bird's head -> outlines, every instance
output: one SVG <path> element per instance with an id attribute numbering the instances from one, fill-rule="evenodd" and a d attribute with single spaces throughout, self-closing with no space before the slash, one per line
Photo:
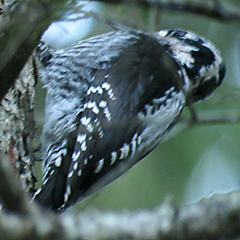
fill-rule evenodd
<path id="1" fill-rule="evenodd" d="M 182 71 L 178 73 L 183 77 L 185 84 L 184 88 L 186 93 L 187 105 L 190 105 L 198 101 L 200 101 L 211 95 L 216 88 L 220 86 L 225 75 L 226 68 L 221 55 L 219 51 L 216 46 L 208 40 L 203 37 L 191 32 L 179 29 L 175 29 L 173 30 L 163 30 L 157 33 L 156 36 L 161 45 L 164 47 L 168 54 L 176 60 L 180 66 Z"/>

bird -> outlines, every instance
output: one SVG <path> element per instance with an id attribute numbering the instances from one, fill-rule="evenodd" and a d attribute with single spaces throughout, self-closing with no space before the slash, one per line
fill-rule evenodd
<path id="1" fill-rule="evenodd" d="M 45 122 L 41 137 L 43 165 L 42 163 L 43 174 L 42 185 L 35 193 L 34 200 L 47 209 L 58 212 L 62 212 L 91 194 L 96 192 L 120 176 L 151 152 L 164 138 L 177 122 L 184 108 L 205 99 L 213 93 L 221 84 L 225 75 L 226 67 L 220 52 L 216 46 L 204 37 L 190 31 L 181 29 L 169 29 L 151 33 L 146 33 L 142 31 L 128 28 L 121 28 L 80 41 L 64 49 L 55 49 L 43 41 L 39 43 L 36 53 L 40 63 L 39 75 L 47 91 L 45 105 Z"/>

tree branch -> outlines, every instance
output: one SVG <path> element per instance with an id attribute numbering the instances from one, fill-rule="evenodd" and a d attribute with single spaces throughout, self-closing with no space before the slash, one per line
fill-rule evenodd
<path id="1" fill-rule="evenodd" d="M 10 20 L 5 23 L 3 29 L 1 26 L 0 39 L 0 77 L 1 81 L 0 100 L 2 99 L 17 77 L 25 64 L 31 53 L 38 43 L 43 32 L 56 17 L 57 11 L 67 0 L 60 0 L 56 1 L 44 0 L 37 1 L 29 0 L 24 1 L 22 0 L 14 4 L 4 10 L 4 17 Z"/>
<path id="2" fill-rule="evenodd" d="M 94 236 L 98 236 L 101 239 L 150 239 L 177 240 L 183 239 L 188 240 L 192 239 L 196 240 L 200 239 L 209 240 L 221 238 L 221 236 L 232 237 L 240 234 L 240 192 L 233 192 L 226 195 L 215 195 L 208 199 L 204 199 L 194 204 L 179 208 L 171 201 L 167 201 L 159 208 L 152 211 L 145 210 L 134 212 L 126 212 L 118 213 L 110 212 L 106 213 L 96 212 L 95 211 L 91 213 L 87 212 L 74 216 L 74 222 L 78 224 L 79 237 L 86 239 L 94 239 Z M 61 217 L 66 226 L 70 229 L 70 215 L 66 214 Z"/>
<path id="3" fill-rule="evenodd" d="M 188 205 L 183 207 L 179 207 L 171 200 L 167 200 L 159 208 L 152 210 L 144 210 L 132 212 L 125 211 L 120 213 L 112 212 L 87 211 L 74 214 L 67 212 L 59 216 L 50 212 L 42 211 L 34 204 L 29 205 L 29 199 L 26 194 L 22 191 L 13 175 L 10 164 L 6 161 L 2 161 L 0 167 L 0 197 L 4 200 L 2 204 L 10 204 L 7 212 L 5 211 L 0 212 L 0 236 L 4 239 L 10 239 L 15 240 L 28 239 L 43 240 L 49 239 L 54 240 L 59 240 L 66 239 L 70 240 L 85 239 L 89 240 L 94 239 L 134 239 L 189 240 L 214 240 L 223 237 L 233 237 L 240 236 L 240 191 L 232 192 L 228 194 L 216 194 L 208 199 L 202 199 L 197 203 Z M 7 183 L 6 187 L 3 183 Z"/>
<path id="4" fill-rule="evenodd" d="M 74 215 L 69 212 L 60 216 L 49 213 L 42 214 L 33 204 L 29 208 L 29 213 L 24 216 L 9 214 L 2 212 L 0 215 L 0 235 L 7 239 L 10 235 L 12 240 L 17 239 L 31 239 L 34 235 L 34 239 L 47 239 L 56 240 L 67 239 L 71 240 L 80 239 L 85 239 L 89 240 L 94 239 L 139 239 L 186 240 L 213 240 L 223 237 L 233 237 L 240 236 L 240 191 L 232 192 L 226 195 L 217 194 L 208 199 L 204 199 L 194 204 L 179 208 L 174 202 L 168 200 L 161 206 L 154 210 L 144 210 L 133 212 L 123 212 L 119 213 L 111 212 L 87 211 Z"/>
<path id="5" fill-rule="evenodd" d="M 231 22 L 240 22 L 240 16 L 239 11 L 231 11 L 229 10 L 225 7 L 223 7 L 221 1 L 217 0 L 213 0 L 208 2 L 198 3 L 187 0 L 179 2 L 178 0 L 170 0 L 166 2 L 166 0 L 131 0 L 133 1 L 128 1 L 133 4 L 140 5 L 144 7 L 153 7 L 153 6 L 157 7 L 161 9 L 167 9 L 177 11 L 182 11 L 191 13 L 195 13 L 201 15 L 219 20 Z M 111 4 L 115 4 L 124 3 L 124 1 L 122 0 L 98 0 L 98 2 L 102 2 Z"/>
<path id="6" fill-rule="evenodd" d="M 233 237 L 240 236 L 240 191 L 232 192 L 228 194 L 216 194 L 208 199 L 202 199 L 197 203 L 182 207 L 178 207 L 172 200 L 166 200 L 165 203 L 158 208 L 153 210 L 144 210 L 132 212 L 125 211 L 120 213 L 112 212 L 87 211 L 76 214 L 69 212 L 59 215 L 39 209 L 34 203 L 29 205 L 29 198 L 21 189 L 14 176 L 9 161 L 2 159 L 0 166 L 0 196 L 7 211 L 0 212 L 0 236 L 4 239 L 20 240 L 28 239 L 43 240 L 49 239 L 53 240 L 57 239 L 59 240 L 66 239 L 70 240 L 85 239 L 89 240 L 94 239 L 135 239 L 190 240 L 214 240 L 223 237 Z"/>

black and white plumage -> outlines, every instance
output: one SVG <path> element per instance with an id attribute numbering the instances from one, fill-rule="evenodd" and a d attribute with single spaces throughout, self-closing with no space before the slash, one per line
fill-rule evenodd
<path id="1" fill-rule="evenodd" d="M 163 30 L 157 33 L 149 34 L 134 30 L 122 29 L 85 40 L 65 49 L 58 50 L 51 48 L 42 42 L 38 47 L 39 58 L 42 65 L 41 78 L 47 90 L 45 117 L 45 123 L 42 135 L 43 171 L 43 182 L 41 188 L 35 193 L 35 200 L 47 208 L 55 210 L 63 210 L 114 180 L 154 149 L 174 125 L 185 106 L 190 105 L 209 96 L 222 82 L 225 72 L 225 68 L 221 55 L 214 45 L 207 40 L 193 33 L 179 29 L 171 30 Z"/>

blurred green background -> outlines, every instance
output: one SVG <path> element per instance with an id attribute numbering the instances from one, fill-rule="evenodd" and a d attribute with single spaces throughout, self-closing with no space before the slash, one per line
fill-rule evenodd
<path id="1" fill-rule="evenodd" d="M 103 16 L 131 27 L 148 31 L 159 31 L 160 29 L 177 28 L 189 29 L 206 37 L 216 44 L 223 54 L 227 67 L 227 74 L 221 87 L 207 100 L 194 106 L 200 118 L 206 118 L 213 117 L 221 119 L 230 119 L 227 123 L 201 124 L 188 127 L 185 120 L 189 118 L 189 109 L 185 109 L 182 117 L 169 138 L 161 144 L 150 154 L 121 177 L 94 195 L 89 197 L 71 209 L 72 212 L 77 209 L 96 208 L 101 210 L 112 209 L 117 210 L 126 209 L 153 208 L 162 203 L 165 197 L 169 194 L 180 204 L 185 204 L 196 201 L 203 197 L 208 197 L 215 193 L 223 193 L 240 188 L 240 122 L 232 121 L 240 115 L 240 89 L 240 22 L 225 22 L 190 13 L 165 10 L 161 10 L 154 7 L 150 8 L 127 4 L 103 4 L 85 2 L 84 7 L 79 3 L 78 7 L 87 11 L 91 9 Z M 43 38 L 53 46 L 58 47 L 67 46 L 78 40 L 106 32 L 111 31 L 110 27 L 91 19 L 86 19 L 75 22 L 59 22 L 49 28 Z M 45 92 L 39 82 L 37 87 L 36 100 L 36 119 L 38 127 L 38 134 L 41 135 L 41 128 L 44 122 L 44 106 Z M 240 1 L 223 1 L 226 8 L 240 13 Z M 75 15 L 66 13 L 66 17 L 73 19 Z M 208 1 L 198 1 L 207 3 Z"/>

